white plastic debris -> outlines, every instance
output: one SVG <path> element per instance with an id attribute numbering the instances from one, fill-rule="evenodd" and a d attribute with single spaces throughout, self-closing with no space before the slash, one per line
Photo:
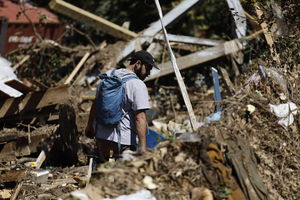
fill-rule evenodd
<path id="1" fill-rule="evenodd" d="M 280 93 L 279 96 L 280 99 L 284 101 L 287 99 L 286 95 L 284 93 Z"/>
<path id="2" fill-rule="evenodd" d="M 2 57 L 0 57 L 0 82 L 4 82 L 12 79 L 17 79 L 17 77 L 14 73 L 14 71 L 11 67 L 11 63 L 6 59 Z"/>
<path id="3" fill-rule="evenodd" d="M 125 161 L 129 161 L 134 159 L 135 158 L 134 153 L 136 152 L 129 150 L 125 150 L 124 152 L 123 150 L 122 157 L 121 159 Z"/>
<path id="4" fill-rule="evenodd" d="M 48 179 L 49 171 L 47 170 L 35 170 L 31 172 L 33 179 L 34 182 L 37 183 L 46 183 Z"/>
<path id="5" fill-rule="evenodd" d="M 271 112 L 276 115 L 279 119 L 278 124 L 282 125 L 283 127 L 287 129 L 294 121 L 294 115 L 298 114 L 297 113 L 297 109 L 298 109 L 295 103 L 291 102 L 288 102 L 288 103 L 276 105 L 270 104 L 269 105 Z"/>
<path id="6" fill-rule="evenodd" d="M 247 111 L 251 114 L 256 110 L 255 106 L 254 106 L 250 104 L 248 104 L 247 107 Z"/>
<path id="7" fill-rule="evenodd" d="M 72 194 L 71 195 L 74 199 L 79 200 L 90 200 L 90 198 L 85 194 L 79 191 L 74 191 L 70 193 Z"/>
<path id="8" fill-rule="evenodd" d="M 146 188 L 152 190 L 157 188 L 157 185 L 153 183 L 153 181 L 152 177 L 148 176 L 145 176 L 143 180 L 143 183 Z"/>
<path id="9" fill-rule="evenodd" d="M 151 193 L 149 190 L 141 189 L 143 190 L 140 190 L 132 194 L 128 195 L 123 195 L 118 197 L 114 199 L 108 199 L 110 198 L 101 199 L 104 200 L 156 200 L 156 199 Z"/>
<path id="10" fill-rule="evenodd" d="M 18 97 L 22 95 L 22 93 L 15 89 L 5 84 L 3 84 L 7 81 L 12 80 L 18 80 L 16 74 L 15 74 L 10 62 L 4 58 L 0 56 L 0 91 L 1 91 L 7 94 L 12 97 Z"/>

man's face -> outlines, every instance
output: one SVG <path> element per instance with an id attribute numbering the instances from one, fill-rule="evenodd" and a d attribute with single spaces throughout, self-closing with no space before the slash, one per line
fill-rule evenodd
<path id="1" fill-rule="evenodd" d="M 152 66 L 150 65 L 139 62 L 138 65 L 138 66 L 135 71 L 136 75 L 142 80 L 143 80 L 148 76 L 150 75 L 150 72 L 152 68 Z"/>

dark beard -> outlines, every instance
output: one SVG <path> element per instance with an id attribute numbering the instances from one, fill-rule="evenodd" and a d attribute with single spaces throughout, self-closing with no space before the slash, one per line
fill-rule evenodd
<path id="1" fill-rule="evenodd" d="M 140 67 L 141 68 L 136 68 L 135 73 L 139 78 L 139 79 L 143 80 L 147 77 L 146 76 L 141 74 L 141 72 L 142 68 Z"/>

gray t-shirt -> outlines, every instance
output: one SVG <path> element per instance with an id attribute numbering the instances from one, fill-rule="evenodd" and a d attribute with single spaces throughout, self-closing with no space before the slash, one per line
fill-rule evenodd
<path id="1" fill-rule="evenodd" d="M 135 132 L 136 128 L 135 127 L 135 118 L 134 111 L 148 109 L 150 108 L 149 102 L 149 98 L 147 88 L 145 84 L 142 80 L 134 78 L 129 80 L 125 84 L 125 102 L 122 108 L 126 114 L 120 123 L 120 139 L 118 134 L 116 128 L 110 127 L 105 126 L 98 123 L 94 119 L 94 128 L 96 131 L 96 138 L 101 139 L 109 140 L 110 141 L 119 142 L 124 145 L 137 145 L 137 136 Z M 129 75 L 135 75 L 135 73 L 129 70 L 125 69 L 119 69 L 114 72 L 119 77 L 125 77 Z M 97 93 L 96 98 L 97 99 L 99 93 L 99 89 L 100 83 L 97 89 Z M 110 75 L 112 69 L 106 73 Z"/>

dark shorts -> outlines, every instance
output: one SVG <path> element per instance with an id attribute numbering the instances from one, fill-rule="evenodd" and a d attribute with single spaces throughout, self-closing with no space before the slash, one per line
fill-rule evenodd
<path id="1" fill-rule="evenodd" d="M 118 159 L 122 153 L 123 151 L 127 150 L 136 151 L 136 149 L 137 149 L 135 145 L 121 145 L 120 148 L 120 152 L 118 148 L 118 143 L 112 141 L 101 139 L 96 139 L 96 156 L 99 163 L 100 161 L 100 163 L 108 161 L 110 157 L 111 158 Z"/>

